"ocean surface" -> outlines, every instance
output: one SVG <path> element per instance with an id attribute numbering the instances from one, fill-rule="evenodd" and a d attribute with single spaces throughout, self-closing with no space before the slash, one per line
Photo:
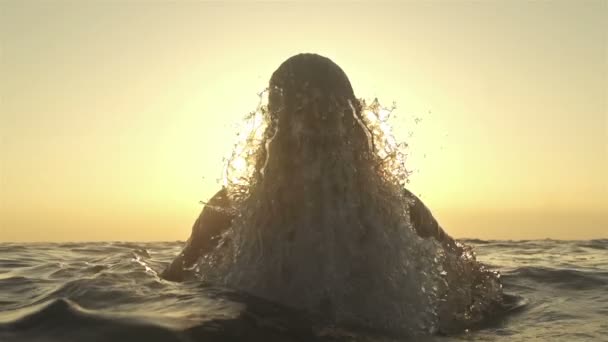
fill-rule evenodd
<path id="1" fill-rule="evenodd" d="M 374 332 L 356 331 L 325 325 L 313 317 L 243 294 L 195 282 L 175 283 L 161 280 L 157 274 L 181 251 L 182 242 L 150 243 L 102 242 L 98 243 L 0 243 L 0 341 L 404 341 L 408 339 L 380 335 Z M 608 239 L 584 241 L 557 241 L 553 240 L 501 241 L 463 240 L 466 244 L 474 246 L 478 260 L 501 272 L 506 292 L 520 297 L 520 307 L 508 314 L 489 321 L 481 327 L 452 336 L 432 336 L 415 341 L 608 341 Z"/>

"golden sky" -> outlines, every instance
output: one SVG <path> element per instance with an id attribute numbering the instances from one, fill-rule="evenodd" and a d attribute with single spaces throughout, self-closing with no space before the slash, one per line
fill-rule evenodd
<path id="1" fill-rule="evenodd" d="M 299 52 L 315 52 L 331 58 L 347 72 L 358 97 L 398 103 L 394 121 L 396 138 L 410 142 L 411 189 L 421 196 L 447 231 L 455 237 L 502 238 L 608 238 L 608 1 L 367 2 L 303 3 L 116 1 L 44 1 L 0 0 L 0 241 L 121 240 L 186 240 L 204 201 L 218 189 L 224 156 L 235 141 L 236 125 L 257 103 L 257 96 L 281 61 Z"/>

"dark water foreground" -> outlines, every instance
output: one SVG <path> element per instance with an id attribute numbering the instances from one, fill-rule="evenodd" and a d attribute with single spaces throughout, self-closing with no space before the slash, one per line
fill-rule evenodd
<path id="1" fill-rule="evenodd" d="M 131 243 L 110 242 L 104 243 L 30 244 L 0 244 L 0 341 L 401 341 L 405 340 L 366 331 L 357 331 L 328 326 L 315 318 L 254 298 L 194 282 L 172 283 L 160 279 L 157 274 L 180 250 L 182 243 Z M 525 297 L 529 304 L 505 316 L 494 319 L 478 329 L 453 336 L 435 336 L 415 341 L 608 341 L 608 239 L 583 241 L 534 240 L 530 241 L 492 241 L 470 240 L 465 242 L 474 246 L 479 260 L 501 270 L 506 292 Z"/>

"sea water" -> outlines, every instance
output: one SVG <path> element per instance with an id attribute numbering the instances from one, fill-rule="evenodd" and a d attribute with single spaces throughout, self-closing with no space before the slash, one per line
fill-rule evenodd
<path id="1" fill-rule="evenodd" d="M 138 243 L 134 242 L 97 242 L 93 243 L 0 243 L 0 341 L 405 341 L 409 339 L 329 325 L 311 316 L 241 293 L 195 281 L 176 283 L 163 280 L 157 275 L 181 250 L 183 242 Z M 417 337 L 415 341 L 608 341 L 608 239 L 580 241 L 533 240 L 525 241 L 502 241 L 462 240 L 475 249 L 479 261 L 500 272 L 505 292 L 524 298 L 521 306 L 509 314 L 491 319 L 477 328 L 450 336 Z"/>

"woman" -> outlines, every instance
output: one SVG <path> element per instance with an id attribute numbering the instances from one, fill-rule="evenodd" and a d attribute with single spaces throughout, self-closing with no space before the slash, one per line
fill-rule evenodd
<path id="1" fill-rule="evenodd" d="M 440 331 L 446 332 L 476 323 L 500 304 L 502 292 L 498 276 L 485 270 L 466 247 L 458 244 L 440 227 L 426 206 L 403 186 L 408 174 L 399 147 L 376 115 L 379 106 L 367 106 L 356 98 L 347 76 L 337 65 L 327 58 L 312 54 L 301 54 L 287 59 L 270 78 L 268 105 L 262 112 L 266 126 L 260 140 L 242 157 L 251 167 L 251 174 L 231 180 L 209 202 L 194 225 L 191 236 L 182 252 L 162 274 L 168 280 L 182 280 L 187 270 L 196 266 L 204 280 L 237 289 L 293 307 L 320 314 L 338 324 L 360 326 L 392 333 L 412 335 Z"/>

